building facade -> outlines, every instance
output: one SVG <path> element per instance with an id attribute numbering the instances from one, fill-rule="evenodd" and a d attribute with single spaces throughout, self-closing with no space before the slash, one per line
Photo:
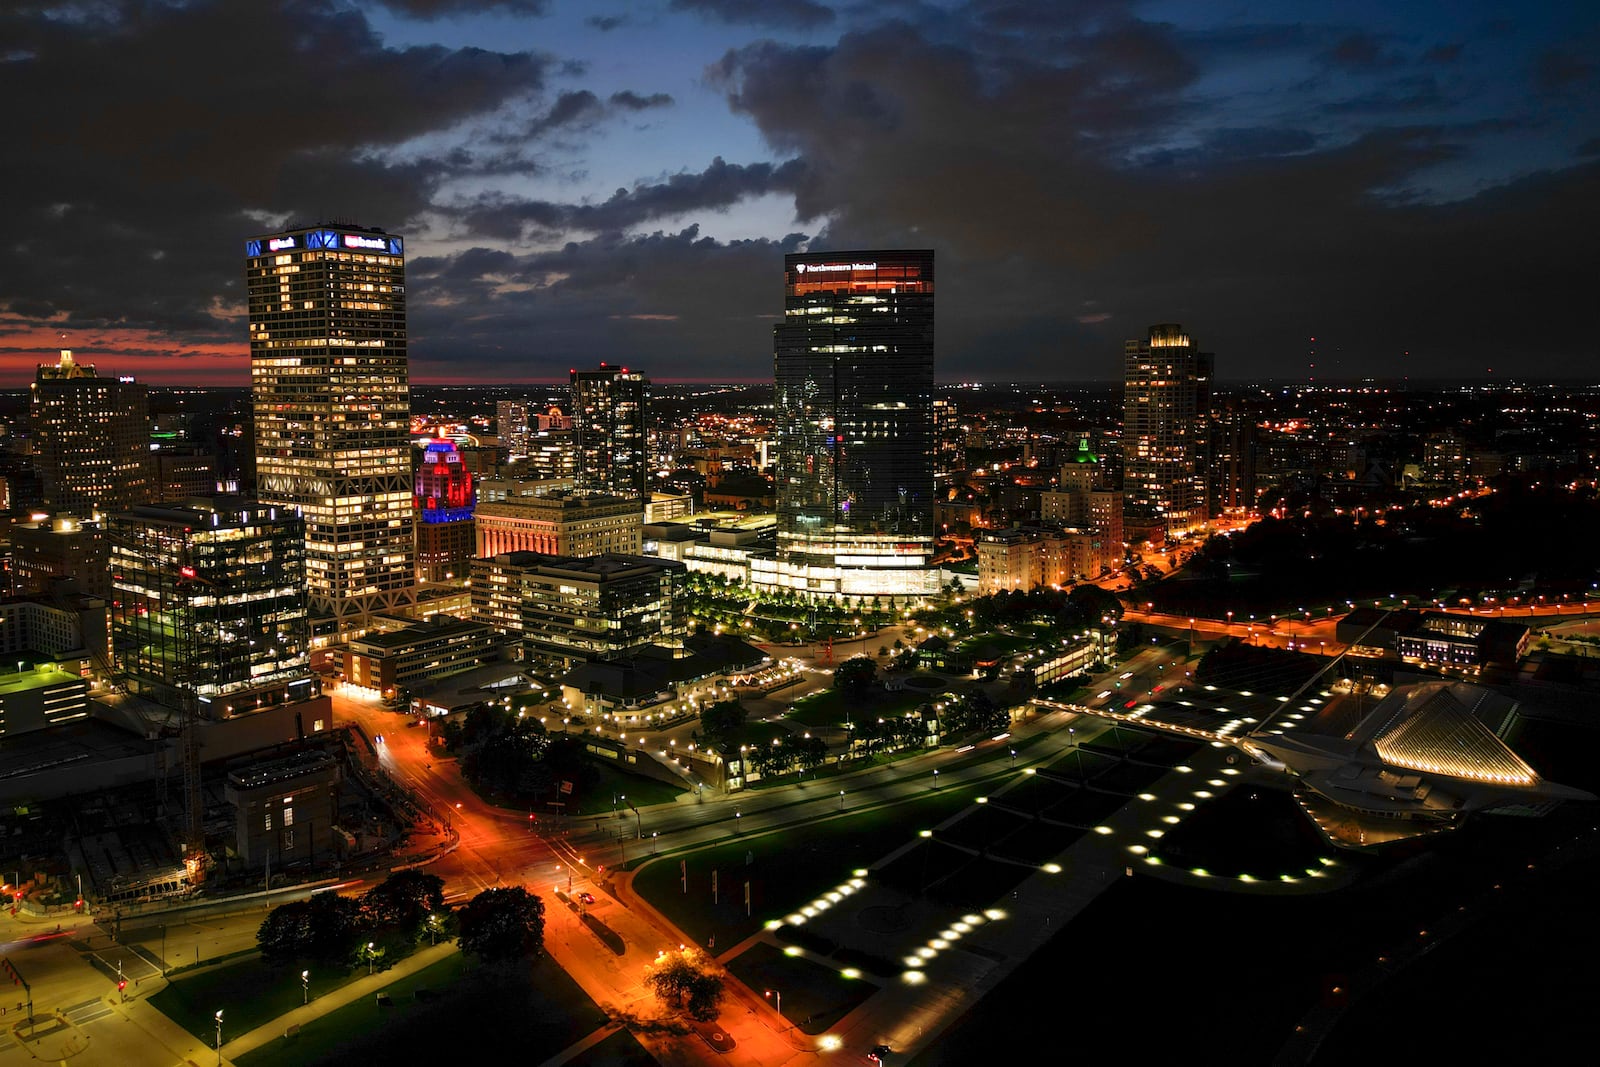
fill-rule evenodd
<path id="1" fill-rule="evenodd" d="M 72 578 L 81 593 L 109 600 L 108 552 L 101 515 L 87 518 L 61 513 L 51 517 L 17 524 L 10 532 L 13 588 L 18 595 L 41 596 L 47 594 L 58 579 Z"/>
<path id="2" fill-rule="evenodd" d="M 369 633 L 349 643 L 343 655 L 343 667 L 347 683 L 374 690 L 387 702 L 403 701 L 414 689 L 441 678 L 462 673 L 502 659 L 502 642 L 487 625 L 440 614 L 403 630 Z"/>
<path id="3" fill-rule="evenodd" d="M 582 492 L 643 499 L 647 497 L 649 464 L 647 414 L 649 381 L 641 374 L 603 364 L 596 371 L 570 371 L 577 485 Z"/>
<path id="4" fill-rule="evenodd" d="M 466 579 L 476 546 L 473 510 L 475 501 L 473 479 L 454 443 L 447 440 L 433 440 L 425 444 L 421 464 L 415 476 L 415 498 L 417 510 L 417 578 L 420 583 L 435 583 Z"/>
<path id="5" fill-rule="evenodd" d="M 646 645 L 680 647 L 686 632 L 684 601 L 687 569 L 683 563 L 645 556 L 610 553 L 588 557 L 561 557 L 529 552 L 512 552 L 474 561 L 473 580 L 474 617 L 505 632 L 521 634 L 525 658 L 566 666 L 585 661 L 622 658 Z"/>
<path id="6" fill-rule="evenodd" d="M 97 509 L 118 510 L 149 502 L 154 496 L 154 465 L 151 458 L 147 389 L 129 377 L 105 378 L 97 375 L 94 365 L 76 363 L 70 350 L 62 350 L 58 365 L 39 365 L 30 393 L 29 424 L 46 506 L 87 516 Z"/>
<path id="7" fill-rule="evenodd" d="M 415 575 L 404 251 L 402 238 L 381 231 L 328 225 L 293 229 L 249 240 L 246 247 L 257 494 L 263 502 L 300 509 L 306 522 L 306 575 L 318 639 L 343 639 L 365 630 L 373 613 L 406 609 L 414 599 Z"/>
<path id="8" fill-rule="evenodd" d="M 773 577 L 781 587 L 819 597 L 921 597 L 937 592 L 937 571 L 930 567 L 934 533 L 934 253 L 930 250 L 886 251 L 786 255 L 784 320 L 774 327 L 778 564 Z"/>
<path id="9" fill-rule="evenodd" d="M 1206 521 L 1207 475 L 1205 463 L 1214 355 L 1200 352 L 1179 324 L 1152 325 L 1146 339 L 1126 341 L 1124 352 L 1124 519 L 1129 524 L 1179 534 L 1203 527 Z"/>
<path id="10" fill-rule="evenodd" d="M 475 513 L 478 557 L 518 551 L 540 552 L 548 555 L 587 556 L 610 552 L 637 554 L 641 549 L 644 505 L 641 499 L 556 493 L 542 496 L 516 496 L 496 501 L 478 503 Z"/>
<path id="11" fill-rule="evenodd" d="M 180 711 L 192 698 L 201 716 L 220 720 L 270 704 L 302 702 L 317 694 L 309 663 L 310 639 L 305 588 L 306 541 L 303 520 L 295 510 L 231 497 L 169 506 L 147 506 L 110 516 L 107 527 L 112 591 L 110 627 L 114 673 L 127 690 Z"/>

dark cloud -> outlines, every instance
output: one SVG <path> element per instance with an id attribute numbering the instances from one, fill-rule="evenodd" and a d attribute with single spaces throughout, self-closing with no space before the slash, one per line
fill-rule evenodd
<path id="1" fill-rule="evenodd" d="M 378 0 L 383 6 L 399 14 L 426 20 L 433 20 L 446 17 L 487 12 L 499 12 L 519 15 L 538 16 L 546 13 L 549 0 Z"/>
<path id="2" fill-rule="evenodd" d="M 697 211 L 721 211 L 747 198 L 778 192 L 795 193 L 804 179 L 805 167 L 800 161 L 744 165 L 730 164 L 718 157 L 702 172 L 677 174 L 655 183 L 642 183 L 631 189 L 619 189 L 602 203 L 569 205 L 488 195 L 457 211 L 458 220 L 470 234 L 513 241 L 539 232 L 551 237 L 570 230 L 592 233 L 620 233 L 655 220 L 681 216 Z"/>
<path id="3" fill-rule="evenodd" d="M 0 34 L 22 58 L 0 63 L 0 97 L 29 104 L 11 111 L 7 134 L 27 151 L 25 164 L 0 168 L 0 196 L 8 206 L 8 238 L 0 252 L 0 293 L 11 308 L 69 315 L 73 322 L 124 324 L 239 338 L 236 321 L 243 238 L 279 219 L 308 220 L 341 215 L 396 229 L 415 221 L 459 159 L 411 154 L 402 162 L 383 150 L 487 113 L 542 88 L 548 61 L 534 56 L 432 46 L 387 48 L 358 11 L 331 0 L 257 0 L 251 3 L 140 4 L 125 16 L 111 7 L 82 8 L 82 18 L 61 18 L 12 8 L 0 14 Z"/>
<path id="4" fill-rule="evenodd" d="M 594 93 L 587 90 L 562 92 L 550 109 L 531 124 L 527 135 L 537 136 L 552 129 L 580 125 L 590 125 L 602 118 L 605 112 L 605 107 Z"/>
<path id="5" fill-rule="evenodd" d="M 1490 352 L 1497 367 L 1519 358 L 1548 365 L 1593 351 L 1587 330 L 1573 310 L 1589 304 L 1586 255 L 1562 234 L 1590 232 L 1600 220 L 1600 205 L 1584 191 L 1600 174 L 1600 164 L 1537 176 L 1452 204 L 1434 204 L 1405 193 L 1420 172 L 1460 157 L 1462 129 L 1419 122 L 1328 141 L 1299 126 L 1220 127 L 1164 167 L 1130 166 L 1136 149 L 1169 139 L 1174 118 L 1196 119 L 1177 97 L 1193 75 L 1161 26 L 1098 28 L 1070 58 L 997 67 L 978 51 L 934 43 L 908 25 L 845 36 L 831 48 L 763 43 L 729 53 L 708 74 L 777 150 L 805 161 L 798 199 L 802 218 L 827 220 L 814 247 L 932 246 L 941 256 L 941 373 L 958 376 L 1034 368 L 1031 377 L 1105 377 L 1116 373 L 1117 342 L 1158 321 L 1183 321 L 1217 353 L 1224 377 L 1271 374 L 1310 330 L 1337 338 L 1356 373 L 1394 370 L 1383 355 L 1411 351 L 1414 371 L 1479 372 L 1457 356 Z M 1434 91 L 1424 79 L 1383 82 L 1392 109 Z M 1089 40 L 1138 42 L 1136 47 L 1092 49 Z"/>
<path id="6" fill-rule="evenodd" d="M 1399 61 L 1397 57 L 1385 51 L 1383 44 L 1376 35 L 1365 32 L 1349 33 L 1337 41 L 1324 57 L 1330 63 L 1336 66 L 1359 71 L 1371 70 L 1396 65 Z"/>
<path id="7" fill-rule="evenodd" d="M 524 380 L 561 378 L 569 367 L 603 360 L 635 366 L 658 378 L 758 379 L 771 374 L 771 324 L 782 308 L 782 255 L 803 248 L 805 235 L 792 234 L 778 240 L 717 242 L 692 227 L 631 237 L 602 235 L 548 252 L 509 258 L 488 248 L 414 261 L 408 269 L 413 288 L 426 290 L 433 298 L 411 311 L 413 373 L 422 378 Z"/>
<path id="8" fill-rule="evenodd" d="M 647 96 L 627 90 L 612 93 L 608 102 L 618 108 L 634 111 L 670 106 L 674 101 L 670 94 L 662 92 L 654 93 Z"/>
<path id="9" fill-rule="evenodd" d="M 709 16 L 723 22 L 761 25 L 776 28 L 805 30 L 817 28 L 834 22 L 835 14 L 830 7 L 808 0 L 670 0 L 672 10 L 693 12 Z"/>
<path id="10" fill-rule="evenodd" d="M 631 23 L 631 18 L 627 13 L 607 16 L 590 16 L 585 19 L 585 23 L 603 32 L 609 32 Z"/>
<path id="11" fill-rule="evenodd" d="M 1464 45 L 1459 43 L 1444 45 L 1438 45 L 1427 50 L 1422 57 L 1425 62 L 1436 64 L 1452 64 L 1459 60 L 1464 49 Z"/>
<path id="12" fill-rule="evenodd" d="M 1545 92 L 1560 93 L 1588 84 L 1593 85 L 1600 68 L 1591 55 L 1565 49 L 1551 49 L 1538 56 L 1535 63 L 1534 74 L 1537 85 Z"/>

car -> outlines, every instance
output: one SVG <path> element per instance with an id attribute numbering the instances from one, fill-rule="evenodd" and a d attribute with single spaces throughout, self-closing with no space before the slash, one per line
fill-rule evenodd
<path id="1" fill-rule="evenodd" d="M 578 900 L 586 905 L 593 905 L 595 902 L 595 897 L 590 893 L 585 891 L 577 894 Z"/>
<path id="2" fill-rule="evenodd" d="M 884 1060 L 892 1051 L 888 1045 L 884 1044 L 879 1044 L 873 1046 L 868 1052 L 867 1057 L 869 1061 L 875 1064 L 882 1064 Z"/>
<path id="3" fill-rule="evenodd" d="M 1124 673 L 1119 676 L 1123 681 L 1132 677 L 1134 672 L 1130 671 Z"/>
<path id="4" fill-rule="evenodd" d="M 1128 700 L 1124 705 L 1123 704 L 1124 708 L 1130 708 L 1134 707 L 1137 702 L 1137 698 Z"/>
<path id="5" fill-rule="evenodd" d="M 1096 699 L 1105 699 L 1111 695 L 1111 691 L 1102 691 L 1097 695 Z"/>

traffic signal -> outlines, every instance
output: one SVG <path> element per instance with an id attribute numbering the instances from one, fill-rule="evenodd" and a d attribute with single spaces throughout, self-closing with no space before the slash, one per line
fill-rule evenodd
<path id="1" fill-rule="evenodd" d="M 10 977 L 14 985 L 20 985 L 21 981 L 20 976 L 9 958 L 0 958 L 0 964 L 3 964 L 3 968 L 6 975 Z"/>
<path id="2" fill-rule="evenodd" d="M 118 982 L 118 988 L 119 992 L 124 991 L 126 987 L 127 983 L 126 979 L 120 979 Z"/>

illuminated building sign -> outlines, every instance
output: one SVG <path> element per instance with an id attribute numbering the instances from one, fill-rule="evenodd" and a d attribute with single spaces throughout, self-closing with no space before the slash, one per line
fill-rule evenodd
<path id="1" fill-rule="evenodd" d="M 876 271 L 878 266 L 876 262 L 864 263 L 811 264 L 803 263 L 796 264 L 796 273 L 840 272 L 845 271 Z"/>
<path id="2" fill-rule="evenodd" d="M 345 248 L 376 251 L 398 256 L 403 254 L 402 238 L 396 237 L 383 237 L 344 233 L 328 230 L 318 230 L 298 234 L 251 240 L 246 242 L 246 255 L 251 257 L 303 248 L 309 250 Z"/>

